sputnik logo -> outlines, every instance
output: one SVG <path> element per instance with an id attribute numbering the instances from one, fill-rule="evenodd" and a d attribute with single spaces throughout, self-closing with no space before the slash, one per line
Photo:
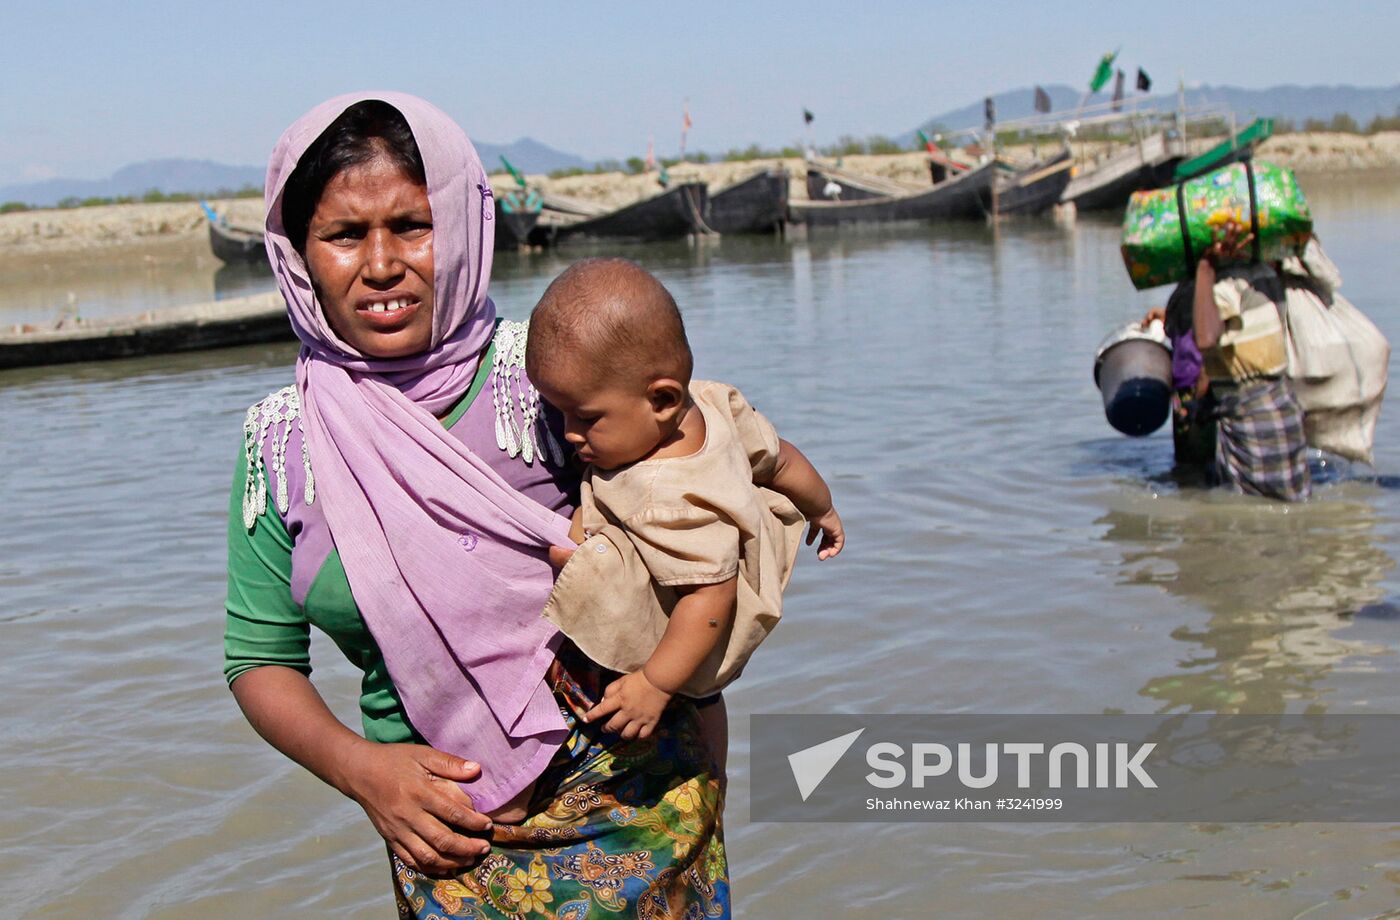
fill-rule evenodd
<path id="1" fill-rule="evenodd" d="M 788 755 L 788 760 L 802 800 L 805 802 L 854 743 L 866 729 L 862 728 Z"/>

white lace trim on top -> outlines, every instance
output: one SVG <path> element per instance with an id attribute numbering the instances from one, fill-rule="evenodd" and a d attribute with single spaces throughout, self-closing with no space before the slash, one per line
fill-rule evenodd
<path id="1" fill-rule="evenodd" d="M 308 506 L 314 502 L 315 486 L 304 432 L 301 427 L 299 395 L 295 386 L 288 386 L 271 394 L 248 410 L 244 425 L 244 442 L 247 465 L 247 477 L 243 499 L 243 521 L 246 528 L 252 529 L 258 516 L 267 511 L 267 477 L 262 446 L 271 434 L 269 461 L 276 478 L 276 507 L 284 517 L 290 509 L 286 471 L 286 451 L 292 425 L 301 433 L 301 458 L 305 475 L 305 502 Z"/>
<path id="2" fill-rule="evenodd" d="M 540 396 L 524 374 L 528 327 L 527 322 L 501 321 L 498 326 L 494 340 L 493 367 L 491 381 L 497 445 L 511 457 L 519 456 L 529 466 L 537 456 L 544 457 L 536 437 L 548 451 L 551 463 L 556 466 L 563 464 L 563 450 L 557 439 L 540 417 Z"/>
<path id="3" fill-rule="evenodd" d="M 541 418 L 538 393 L 524 375 L 528 323 L 501 321 L 495 334 L 491 385 L 498 448 L 530 465 L 538 455 L 543 459 L 542 442 L 554 466 L 563 465 L 563 447 Z M 290 509 L 286 470 L 286 452 L 293 423 L 301 434 L 301 458 L 305 479 L 304 502 L 310 506 L 315 500 L 315 483 L 304 431 L 301 426 L 300 401 L 295 385 L 276 391 L 249 409 L 244 422 L 244 445 L 248 472 L 242 504 L 244 528 L 252 529 L 258 517 L 267 511 L 267 470 L 264 464 L 265 454 L 276 480 L 274 499 L 278 510 L 284 517 Z M 270 450 L 264 451 L 264 443 L 269 443 Z"/>

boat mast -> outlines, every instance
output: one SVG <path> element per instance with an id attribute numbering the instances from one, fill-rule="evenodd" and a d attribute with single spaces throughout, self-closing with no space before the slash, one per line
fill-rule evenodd
<path id="1" fill-rule="evenodd" d="M 1178 139 L 1180 146 L 1179 155 L 1186 156 L 1189 150 L 1187 131 L 1187 125 L 1184 89 L 1184 77 L 1179 73 L 1177 107 Z"/>

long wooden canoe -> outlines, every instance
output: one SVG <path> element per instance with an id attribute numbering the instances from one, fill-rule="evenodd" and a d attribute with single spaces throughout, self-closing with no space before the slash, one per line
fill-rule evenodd
<path id="1" fill-rule="evenodd" d="M 851 171 L 834 166 L 809 163 L 806 168 L 806 185 L 808 198 L 813 201 L 852 201 L 908 195 L 928 190 L 929 185 L 918 185 Z M 838 197 L 830 197 L 826 191 L 832 182 L 840 189 Z"/>
<path id="2" fill-rule="evenodd" d="M 704 218 L 708 200 L 707 186 L 700 182 L 690 182 L 677 185 L 651 197 L 595 217 L 574 217 L 563 215 L 547 223 L 542 219 L 530 233 L 530 242 L 534 245 L 544 245 L 582 238 L 597 238 L 631 240 L 643 242 L 682 238 L 688 235 L 709 232 Z"/>
<path id="3" fill-rule="evenodd" d="M 572 215 L 584 217 L 595 217 L 607 213 L 606 209 L 590 202 L 552 192 L 541 192 L 544 210 L 564 215 Z"/>
<path id="4" fill-rule="evenodd" d="M 226 263 L 246 263 L 264 261 L 268 258 L 264 246 L 263 231 L 259 228 L 227 223 L 223 219 L 212 216 L 212 211 L 206 208 L 206 217 L 211 248 L 215 256 Z"/>
<path id="5" fill-rule="evenodd" d="M 528 244 L 530 234 L 539 220 L 543 209 L 543 200 L 539 192 L 532 189 L 515 189 L 494 198 L 494 250 L 512 250 Z"/>
<path id="6" fill-rule="evenodd" d="M 1081 211 L 1123 208 L 1134 191 L 1158 186 L 1168 179 L 1181 157 L 1171 152 L 1164 133 L 1157 132 L 1128 147 L 1092 168 L 1080 172 L 1072 178 L 1064 190 L 1061 201 L 1072 203 Z"/>
<path id="7" fill-rule="evenodd" d="M 16 327 L 0 333 L 0 369 L 119 358 L 288 340 L 294 337 L 281 296 L 276 292 L 148 312 L 136 315 L 72 322 L 60 328 Z"/>
<path id="8" fill-rule="evenodd" d="M 1054 157 L 1037 162 L 1031 166 L 1008 175 L 999 177 L 996 198 L 996 210 L 999 215 L 1016 215 L 1027 216 L 1043 213 L 1058 203 L 1073 174 L 1072 152 L 1065 150 Z"/>
<path id="9" fill-rule="evenodd" d="M 721 234 L 767 233 L 779 230 L 786 220 L 789 191 L 789 176 L 786 170 L 780 167 L 761 169 L 733 184 L 709 196 L 705 222 L 713 230 Z"/>
<path id="10" fill-rule="evenodd" d="M 1241 131 L 1200 155 L 1177 165 L 1170 180 L 1174 183 L 1184 181 L 1252 156 L 1258 145 L 1272 136 L 1274 125 L 1273 119 L 1257 119 Z"/>
<path id="11" fill-rule="evenodd" d="M 923 191 L 861 200 L 817 201 L 789 201 L 789 218 L 790 222 L 817 226 L 854 222 L 932 221 L 938 220 L 984 218 L 992 214 L 992 189 L 996 167 L 994 162 L 989 162 Z"/>

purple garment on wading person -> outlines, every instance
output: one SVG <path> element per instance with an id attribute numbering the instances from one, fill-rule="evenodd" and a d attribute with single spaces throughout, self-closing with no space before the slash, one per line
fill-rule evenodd
<path id="1" fill-rule="evenodd" d="M 1192 389 L 1196 384 L 1203 366 L 1203 359 L 1192 332 L 1188 331 L 1171 337 L 1172 351 L 1172 368 L 1173 388 L 1177 390 Z"/>
<path id="2" fill-rule="evenodd" d="M 301 347 L 296 370 L 303 424 L 319 500 L 362 616 L 382 652 L 391 678 L 412 725 L 432 746 L 482 764 L 482 777 L 464 785 L 480 811 L 495 809 L 537 778 L 566 736 L 565 724 L 544 677 L 561 637 L 540 615 L 554 582 L 545 550 L 551 544 L 569 547 L 568 520 L 518 493 L 436 421 L 466 393 L 495 330 L 495 306 L 487 296 L 494 237 L 492 196 L 487 176 L 469 139 L 449 117 L 421 99 L 387 91 L 338 97 L 311 110 L 283 133 L 271 156 L 266 183 L 266 249 Z M 365 100 L 383 100 L 403 114 L 421 151 L 432 213 L 435 305 L 429 350 L 395 360 L 366 357 L 338 337 L 325 320 L 303 260 L 286 237 L 281 215 L 283 185 L 308 147 L 349 106 Z M 470 533 L 476 541 L 470 553 L 460 543 Z"/>

